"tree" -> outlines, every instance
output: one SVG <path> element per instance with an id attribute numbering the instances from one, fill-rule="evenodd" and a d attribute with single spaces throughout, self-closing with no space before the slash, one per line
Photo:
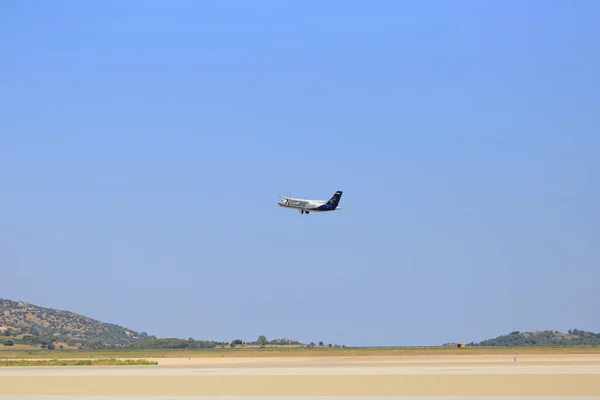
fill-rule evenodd
<path id="1" fill-rule="evenodd" d="M 324 346 L 324 342 L 322 341 L 320 341 L 319 344 L 319 346 Z"/>
<path id="2" fill-rule="evenodd" d="M 49 351 L 50 350 L 54 350 L 55 349 L 55 345 L 53 343 L 49 343 L 47 347 Z"/>
<path id="3" fill-rule="evenodd" d="M 14 344 L 15 343 L 11 340 L 7 340 L 4 344 L 4 346 L 13 346 Z"/>
<path id="4" fill-rule="evenodd" d="M 264 335 L 260 335 L 257 340 L 257 343 L 263 346 L 269 343 L 267 339 Z"/>
<path id="5" fill-rule="evenodd" d="M 234 345 L 242 345 L 243 343 L 244 342 L 240 339 L 236 339 L 232 341 L 231 344 Z"/>
<path id="6" fill-rule="evenodd" d="M 4 332 L 4 336 L 8 337 L 11 336 L 12 331 L 11 330 L 10 328 L 6 329 Z"/>
<path id="7" fill-rule="evenodd" d="M 328 343 L 328 347 L 332 347 L 332 346 L 331 342 L 329 345 Z"/>

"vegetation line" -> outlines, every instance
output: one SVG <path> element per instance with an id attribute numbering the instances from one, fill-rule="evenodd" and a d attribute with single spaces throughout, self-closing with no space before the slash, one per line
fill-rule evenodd
<path id="1" fill-rule="evenodd" d="M 141 359 L 137 360 L 102 359 L 76 360 L 65 359 L 61 360 L 57 359 L 52 359 L 48 360 L 4 360 L 0 361 L 0 367 L 9 367 L 13 366 L 17 367 L 28 366 L 38 366 L 42 367 L 49 366 L 106 366 L 129 365 L 156 365 L 156 362 Z"/>
<path id="2" fill-rule="evenodd" d="M 98 359 L 98 362 L 107 362 L 106 360 L 128 359 L 133 360 L 155 360 L 165 358 L 201 358 L 270 357 L 311 357 L 334 356 L 446 356 L 501 355 L 546 354 L 600 354 L 600 347 L 557 347 L 527 346 L 525 347 L 468 347 L 466 349 L 437 347 L 425 348 L 321 348 L 254 349 L 188 349 L 166 350 L 101 350 L 83 351 L 79 350 L 63 351 L 28 351 L 22 350 L 0 351 L 0 357 L 1 361 L 12 360 L 32 360 L 45 359 L 49 360 L 84 359 Z M 123 364 L 103 364 L 107 365 L 125 365 Z"/>

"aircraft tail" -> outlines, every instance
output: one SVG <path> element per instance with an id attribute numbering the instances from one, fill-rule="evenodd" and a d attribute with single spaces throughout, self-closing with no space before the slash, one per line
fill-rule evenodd
<path id="1" fill-rule="evenodd" d="M 338 205 L 341 198 L 343 192 L 341 191 L 336 191 L 332 198 L 326 203 L 335 209 Z"/>

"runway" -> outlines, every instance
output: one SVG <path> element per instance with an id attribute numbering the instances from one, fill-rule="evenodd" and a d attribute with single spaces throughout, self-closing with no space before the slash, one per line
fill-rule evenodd
<path id="1" fill-rule="evenodd" d="M 66 398 L 70 400 L 273 400 L 277 399 L 292 400 L 340 400 L 342 397 L 334 396 L 228 396 L 65 396 L 4 396 L 0 396 L 0 400 L 61 400 Z M 471 396 L 352 396 L 351 400 L 370 400 L 374 399 L 381 400 L 472 400 L 476 399 L 493 400 L 504 400 L 511 399 L 511 397 L 501 396 L 479 396 L 475 397 Z M 577 400 L 598 399 L 598 397 L 576 396 L 569 397 L 560 396 L 556 397 L 550 397 L 554 400 Z M 549 396 L 528 396 L 527 400 L 548 400 Z"/>
<path id="2" fill-rule="evenodd" d="M 273 397 L 298 400 L 311 399 L 338 399 L 349 396 L 356 400 L 375 396 L 379 399 L 408 399 L 417 396 L 421 399 L 498 398 L 532 396 L 562 398 L 580 397 L 600 398 L 600 356 L 575 355 L 566 357 L 550 356 L 523 357 L 515 363 L 513 357 L 499 357 L 481 356 L 469 359 L 453 357 L 327 357 L 295 359 L 278 358 L 256 359 L 162 359 L 154 366 L 101 367 L 82 366 L 76 367 L 0 367 L 0 400 L 54 400 L 59 398 L 104 400 L 109 399 L 129 400 L 138 399 L 238 399 L 259 400 Z"/>

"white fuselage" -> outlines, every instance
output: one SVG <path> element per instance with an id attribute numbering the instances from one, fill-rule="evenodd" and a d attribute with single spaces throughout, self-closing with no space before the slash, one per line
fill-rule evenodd
<path id="1" fill-rule="evenodd" d="M 331 210 L 319 210 L 318 208 L 322 206 L 327 203 L 327 200 L 315 200 L 299 199 L 287 197 L 283 197 L 278 203 L 279 206 L 289 208 L 312 212 L 329 211 Z M 336 210 L 339 210 L 340 208 L 336 206 Z"/>

